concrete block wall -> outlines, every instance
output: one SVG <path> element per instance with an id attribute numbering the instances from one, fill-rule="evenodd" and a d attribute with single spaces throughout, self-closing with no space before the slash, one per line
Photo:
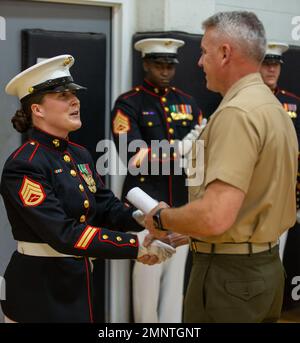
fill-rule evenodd
<path id="1" fill-rule="evenodd" d="M 293 18 L 300 15 L 300 0 L 294 0 L 285 1 L 277 0 L 184 0 L 139 0 L 137 3 L 137 21 L 136 23 L 137 31 L 151 31 L 174 30 L 183 31 L 191 33 L 202 33 L 201 22 L 214 13 L 221 11 L 246 10 L 255 12 L 264 23 L 268 39 L 283 41 L 293 45 L 300 45 L 300 37 L 296 39 L 292 35 L 293 30 L 297 30 L 297 25 L 292 23 Z M 299 22 L 298 36 L 300 36 L 300 17 Z"/>

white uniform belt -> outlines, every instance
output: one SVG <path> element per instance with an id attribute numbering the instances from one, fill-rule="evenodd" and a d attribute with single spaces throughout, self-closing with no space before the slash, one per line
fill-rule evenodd
<path id="1" fill-rule="evenodd" d="M 211 243 L 199 241 L 191 240 L 190 243 L 190 250 L 198 253 L 219 254 L 249 254 L 258 253 L 269 250 L 278 244 L 278 242 L 262 243 L 253 243 L 249 242 L 243 243 Z"/>
<path id="2" fill-rule="evenodd" d="M 81 256 L 75 256 L 71 255 L 63 254 L 59 252 L 54 249 L 49 245 L 45 243 L 36 243 L 30 242 L 18 241 L 17 244 L 17 251 L 22 254 L 31 256 L 44 257 L 74 257 L 78 258 Z"/>

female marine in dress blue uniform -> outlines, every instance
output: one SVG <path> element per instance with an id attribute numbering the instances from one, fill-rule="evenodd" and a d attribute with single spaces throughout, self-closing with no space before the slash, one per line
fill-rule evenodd
<path id="1" fill-rule="evenodd" d="M 17 111 L 12 121 L 18 131 L 23 132 L 32 127 L 30 139 L 12 154 L 5 163 L 1 181 L 1 191 L 14 237 L 17 242 L 17 250 L 13 254 L 4 276 L 6 281 L 6 300 L 1 302 L 2 309 L 6 317 L 18 322 L 89 322 L 93 320 L 90 257 L 121 259 L 136 259 L 140 250 L 137 236 L 123 231 L 143 229 L 132 217 L 133 209 L 124 206 L 103 184 L 95 169 L 91 156 L 85 148 L 69 141 L 68 132 L 80 129 L 80 103 L 74 92 L 84 88 L 74 83 L 68 69 L 75 62 L 71 55 L 61 55 L 37 64 L 18 75 L 6 86 L 6 93 L 19 96 L 23 108 Z"/>

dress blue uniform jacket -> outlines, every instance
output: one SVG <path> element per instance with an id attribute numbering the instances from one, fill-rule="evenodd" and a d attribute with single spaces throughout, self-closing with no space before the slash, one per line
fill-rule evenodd
<path id="1" fill-rule="evenodd" d="M 283 310 L 287 310 L 294 307 L 300 306 L 300 302 L 292 299 L 292 291 L 296 284 L 292 284 L 293 277 L 300 275 L 300 224 L 296 222 L 293 228 L 289 230 L 284 251 L 283 262 L 286 274 L 285 289 L 283 303 Z M 279 88 L 277 88 L 274 94 L 282 104 L 290 116 L 294 124 L 296 130 L 300 152 L 300 98 L 293 94 Z M 297 210 L 300 210 L 300 166 L 298 163 L 298 174 L 297 181 L 296 200 Z"/>
<path id="2" fill-rule="evenodd" d="M 67 140 L 52 136 L 38 129 L 33 129 L 31 139 L 9 157 L 4 167 L 1 183 L 1 191 L 15 240 L 29 242 L 46 243 L 60 253 L 77 256 L 78 257 L 35 257 L 14 252 L 4 276 L 6 283 L 6 300 L 1 302 L 3 311 L 6 316 L 18 322 L 92 322 L 92 307 L 91 272 L 88 257 L 96 257 L 104 259 L 136 259 L 138 251 L 138 241 L 137 236 L 123 232 L 134 230 L 138 231 L 142 229 L 132 217 L 132 209 L 125 206 L 114 196 L 112 192 L 104 187 L 95 169 L 90 155 L 86 149 Z"/>
<path id="3" fill-rule="evenodd" d="M 144 140 L 148 149 L 148 154 L 143 156 L 146 160 L 148 164 L 148 174 L 142 171 L 136 175 L 127 174 L 123 187 L 123 199 L 131 188 L 138 186 L 151 196 L 160 201 L 164 201 L 172 206 L 179 206 L 187 203 L 188 199 L 187 187 L 185 185 L 185 175 L 183 169 L 181 175 L 174 175 L 174 161 L 178 162 L 178 156 L 161 152 L 159 156 L 151 151 L 151 141 L 155 140 L 159 141 L 166 140 L 171 143 L 175 140 L 180 140 L 193 129 L 195 125 L 200 123 L 202 115 L 194 99 L 190 96 L 175 87 L 170 87 L 163 89 L 159 89 L 145 79 L 142 85 L 134 88 L 130 91 L 119 96 L 112 111 L 112 129 L 115 143 L 117 147 L 120 157 L 127 166 L 131 164 L 134 159 L 135 152 L 128 153 L 125 161 L 120 152 L 122 148 L 119 143 L 119 137 L 126 132 L 128 144 L 136 140 Z M 156 163 L 162 168 L 163 164 L 171 162 L 170 175 L 162 175 L 162 169 L 160 169 L 159 175 L 150 175 L 151 164 Z"/>

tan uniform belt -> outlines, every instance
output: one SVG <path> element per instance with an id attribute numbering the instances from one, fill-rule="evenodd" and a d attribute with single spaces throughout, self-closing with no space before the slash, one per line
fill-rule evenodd
<path id="1" fill-rule="evenodd" d="M 18 241 L 17 244 L 17 250 L 19 253 L 31 256 L 44 257 L 80 257 L 71 255 L 63 254 L 59 252 L 54 249 L 49 245 L 45 243 L 36 243 L 30 242 Z"/>
<path id="2" fill-rule="evenodd" d="M 269 250 L 278 244 L 278 242 L 262 243 L 222 243 L 210 243 L 191 240 L 190 243 L 190 250 L 198 253 L 231 254 L 247 254 L 258 253 Z"/>

